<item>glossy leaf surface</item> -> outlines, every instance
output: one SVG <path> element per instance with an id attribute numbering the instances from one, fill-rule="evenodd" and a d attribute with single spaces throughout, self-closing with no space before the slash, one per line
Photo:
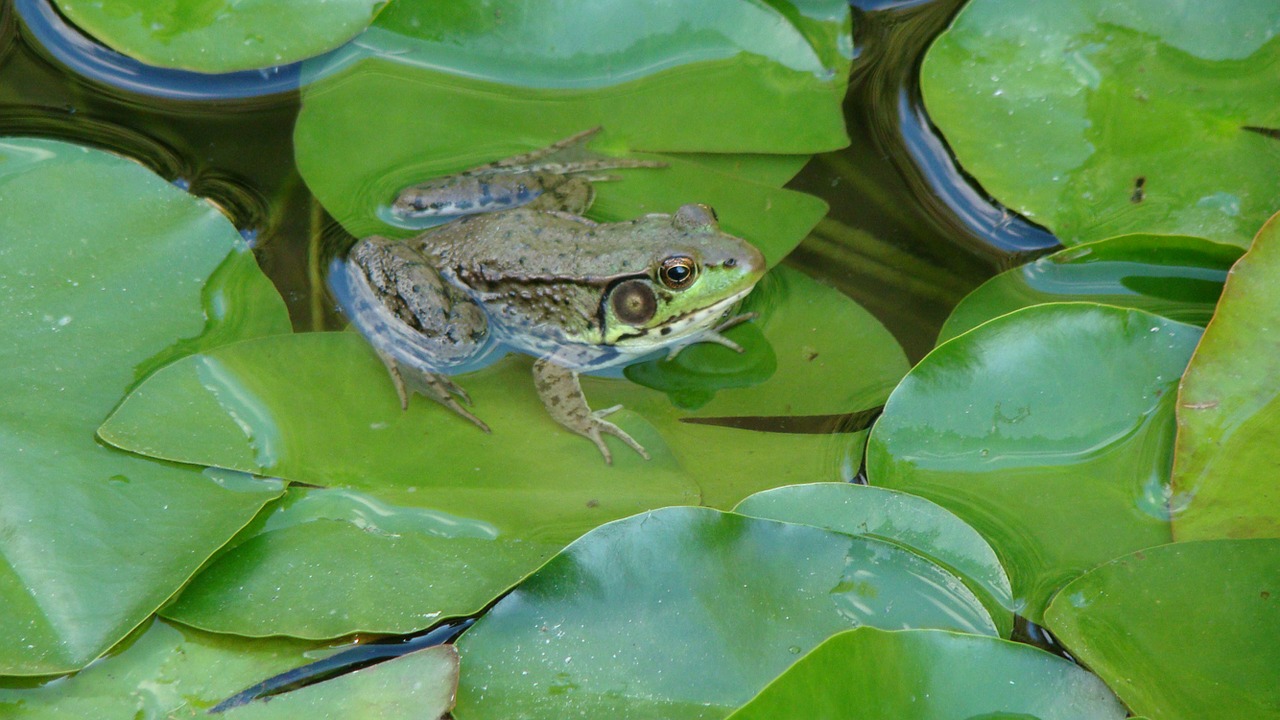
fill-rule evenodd
<path id="1" fill-rule="evenodd" d="M 1204 539 L 1218 537 L 1280 537 L 1280 452 L 1275 441 L 1280 435 L 1280 399 L 1277 387 L 1280 369 L 1280 215 L 1273 217 L 1258 234 L 1250 250 L 1233 269 L 1216 314 L 1206 331 L 1181 385 L 1178 406 L 1178 434 L 1173 475 L 1178 511 L 1174 518 L 1174 533 L 1177 540 Z"/>
<path id="2" fill-rule="evenodd" d="M 0 138 L 0 307 L 0 395 L 5 398 L 0 424 L 0 640 L 0 674 L 46 674 L 76 670 L 102 653 L 160 606 L 265 503 L 283 491 L 281 483 L 151 461 L 106 447 L 94 438 L 95 429 L 129 389 L 156 367 L 183 355 L 235 339 L 289 330 L 283 304 L 230 223 L 215 209 L 170 185 L 138 164 L 104 152 L 49 140 Z"/>
<path id="3" fill-rule="evenodd" d="M 254 640 L 211 634 L 157 621 L 109 658 L 74 676 L 39 685 L 0 680 L 0 715 L 27 720 L 131 720 L 137 718 L 164 718 L 168 720 L 215 717 L 231 720 L 267 720 L 273 718 L 295 718 L 416 720 L 437 718 L 451 703 L 457 677 L 456 655 L 451 648 L 431 648 L 338 678 L 209 715 L 208 711 L 229 697 L 267 677 L 296 668 L 333 653 L 329 648 L 302 641 L 280 638 Z"/>
<path id="4" fill-rule="evenodd" d="M 1103 565 L 1066 585 L 1045 613 L 1047 625 L 1072 653 L 1101 676 L 1134 711 L 1154 719 L 1197 718 L 1211 720 L 1280 718 L 1280 685 L 1275 681 L 1280 659 L 1280 538 L 1182 542 L 1144 550 Z"/>
<path id="5" fill-rule="evenodd" d="M 113 0 L 106 2 L 87 0 L 53 0 L 60 11 L 80 28 L 112 49 L 148 64 L 207 73 L 217 73 L 279 66 L 312 57 L 341 45 L 365 29 L 387 0 L 323 0 L 319 5 L 311 0 L 240 0 L 233 2 L 209 2 L 205 0 Z"/>
<path id="6" fill-rule="evenodd" d="M 582 537 L 501 600 L 458 640 L 463 668 L 455 714 L 458 719 L 598 717 L 663 718 L 719 718 L 745 702 L 801 655 L 835 632 L 862 624 L 887 628 L 939 627 L 994 635 L 994 627 L 978 600 L 950 573 L 902 548 L 868 537 L 853 537 L 806 525 L 775 522 L 702 508 L 667 508 L 605 525 Z"/>
<path id="7" fill-rule="evenodd" d="M 946 509 L 924 498 L 888 489 L 848 483 L 814 483 L 788 486 L 760 492 L 746 498 L 733 509 L 735 513 L 785 522 L 806 524 L 851 535 L 867 535 L 904 547 L 940 565 L 959 577 L 982 601 L 998 627 L 1001 636 L 1008 637 L 1013 627 L 1011 588 L 1006 574 L 990 545 L 972 528 Z"/>
<path id="8" fill-rule="evenodd" d="M 1028 306 L 1052 302 L 1087 301 L 1138 309 L 1178 321 L 1204 327 L 1212 316 L 1228 271 L 1241 254 L 1240 248 L 1192 237 L 1139 234 L 1105 239 L 1075 246 L 1000 274 L 969 294 L 953 311 L 939 335 L 939 344 L 995 317 Z"/>
<path id="9" fill-rule="evenodd" d="M 328 490 L 297 490 L 196 580 L 167 614 L 200 627 L 258 636 L 282 632 L 303 637 L 332 637 L 358 631 L 405 632 L 427 626 L 440 616 L 474 613 L 577 536 L 605 522 L 659 506 L 700 503 L 727 508 L 752 492 L 774 486 L 850 474 L 860 465 L 862 434 L 790 434 L 679 422 L 686 415 L 661 393 L 619 379 L 583 378 L 584 391 L 595 408 L 621 403 L 627 408 L 613 417 L 654 456 L 648 462 L 613 440 L 614 464 L 608 467 L 590 442 L 559 427 L 549 418 L 534 390 L 527 357 L 510 357 L 480 372 L 458 377 L 494 433 L 487 434 L 423 397 L 402 411 L 384 367 L 355 333 L 315 333 L 237 344 L 169 366 L 127 399 L 100 431 L 109 442 L 154 457 L 246 470 L 322 486 Z M 785 289 L 763 306 L 757 330 L 779 349 L 779 371 L 760 386 L 721 391 L 707 408 L 763 416 L 792 412 L 852 412 L 881 403 L 890 385 L 905 372 L 905 360 L 889 333 L 850 300 L 794 271 L 778 269 Z M 841 323 L 802 324 L 800 309 L 811 304 Z M 809 398 L 809 388 L 840 388 Z M 795 346 L 795 333 L 804 333 L 807 345 Z M 850 353 L 860 343 L 877 349 Z"/>
<path id="10" fill-rule="evenodd" d="M 1065 4 L 1056 0 L 976 0 L 967 4 L 925 57 L 921 82 L 928 110 L 966 170 L 1002 203 L 1049 228 L 1068 245 L 1131 232 L 1186 234 L 1243 246 L 1280 204 L 1280 82 L 1273 70 L 1280 61 L 1280 6 L 1272 0 L 1231 0 L 1224 2 L 1171 4 L 1162 0 L 1079 0 Z"/>
<path id="11" fill-rule="evenodd" d="M 1039 720 L 1120 720 L 1128 714 L 1109 689 L 1095 676 L 1071 662 L 1032 647 L 995 638 L 935 630 L 885 631 L 865 626 L 833 636 L 797 662 L 742 708 L 730 715 L 730 720 L 837 720 L 854 717 L 863 720 L 942 720 L 946 718 L 1035 718 Z"/>
<path id="12" fill-rule="evenodd" d="M 1052 594 L 1069 579 L 1099 563 L 1136 549 L 1170 541 L 1166 502 L 1173 441 L 1175 388 L 1201 330 L 1139 311 L 1083 303 L 1038 305 L 1003 316 L 938 347 L 915 367 L 893 393 L 868 442 L 867 470 L 870 483 L 901 489 L 936 501 L 975 527 L 995 548 L 1012 580 L 1015 599 L 1025 604 L 1022 614 L 1035 621 Z"/>
<path id="13" fill-rule="evenodd" d="M 507 0 L 476 6 L 436 0 L 399 0 L 358 43 L 307 69 L 318 79 L 306 87 L 295 136 L 299 169 L 328 212 L 356 237 L 377 233 L 402 238 L 416 230 L 390 216 L 388 207 L 398 190 L 417 182 L 537 148 L 599 125 L 605 130 L 589 147 L 597 154 L 661 153 L 669 168 L 617 172 L 622 181 L 600 184 L 590 218 L 607 221 L 628 220 L 649 212 L 673 212 L 681 205 L 696 201 L 716 208 L 724 228 L 758 245 L 773 265 L 792 249 L 825 212 L 825 204 L 814 197 L 780 188 L 804 159 L 761 159 L 760 153 L 803 156 L 847 145 L 840 108 L 850 60 L 848 6 L 841 2 L 767 3 L 756 0 L 723 0 L 656 7 L 616 1 L 572 0 L 533 4 Z M 716 160 L 705 153 L 751 153 Z"/>

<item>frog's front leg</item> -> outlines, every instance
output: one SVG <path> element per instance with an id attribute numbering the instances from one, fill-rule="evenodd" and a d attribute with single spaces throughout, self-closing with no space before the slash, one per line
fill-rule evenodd
<path id="1" fill-rule="evenodd" d="M 344 268 L 346 293 L 344 305 L 353 324 L 369 341 L 386 366 L 395 386 L 403 407 L 407 407 L 409 393 L 416 391 L 444 405 L 488 432 L 488 426 L 459 403 L 459 398 L 470 405 L 469 396 L 441 371 L 465 363 L 483 351 L 487 337 L 487 320 L 482 309 L 463 293 L 446 282 L 424 257 L 406 243 L 375 236 L 361 241 L 352 251 Z"/>
<path id="2" fill-rule="evenodd" d="M 607 464 L 612 464 L 612 456 L 601 435 L 608 434 L 617 437 L 647 460 L 650 456 L 638 442 L 616 425 L 602 418 L 622 408 L 620 406 L 594 411 L 590 409 L 580 385 L 578 373 L 544 359 L 534 361 L 533 370 L 536 389 L 548 412 L 559 424 L 591 440 L 601 452 Z"/>

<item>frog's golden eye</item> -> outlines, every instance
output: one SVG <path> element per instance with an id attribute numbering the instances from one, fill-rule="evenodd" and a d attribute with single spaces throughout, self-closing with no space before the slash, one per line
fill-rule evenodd
<path id="1" fill-rule="evenodd" d="M 664 260 L 659 270 L 659 278 L 664 285 L 673 290 L 680 290 L 690 286 L 697 274 L 697 266 L 694 260 L 687 256 L 673 256 Z"/>

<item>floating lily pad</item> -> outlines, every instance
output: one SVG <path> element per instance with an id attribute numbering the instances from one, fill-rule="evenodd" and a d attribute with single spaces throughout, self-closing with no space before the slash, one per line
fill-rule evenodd
<path id="1" fill-rule="evenodd" d="M 1011 589 L 1008 578 L 992 548 L 975 530 L 950 512 L 927 499 L 888 489 L 845 483 L 816 483 L 783 487 L 755 494 L 745 499 L 733 509 L 736 513 L 780 521 L 807 524 L 851 535 L 866 535 L 898 545 L 921 555 L 958 576 L 982 601 L 1003 637 L 1009 637 L 1013 626 Z"/>
<path id="2" fill-rule="evenodd" d="M 72 677 L 41 685 L 24 686 L 17 682 L 0 680 L 0 715 L 28 720 L 163 718 L 174 720 L 203 717 L 221 701 L 268 676 L 289 670 L 331 653 L 330 649 L 310 642 L 281 638 L 254 640 L 205 633 L 157 621 L 109 659 Z M 215 717 L 237 720 L 305 717 L 350 720 L 374 717 L 390 720 L 435 719 L 451 704 L 457 674 L 456 657 L 451 648 L 431 648 L 326 682 L 227 710 Z"/>
<path id="3" fill-rule="evenodd" d="M 728 717 L 732 720 L 786 720 L 790 718 L 880 718 L 898 720 L 934 720 L 940 718 L 1034 718 L 1038 720 L 1120 720 L 1128 716 L 1123 706 L 1100 679 L 1071 662 L 1032 647 L 994 638 L 934 630 L 885 631 L 865 626 L 833 636 L 797 662 L 743 707 Z"/>
<path id="4" fill-rule="evenodd" d="M 627 409 L 612 417 L 654 455 L 648 462 L 613 440 L 614 465 L 607 467 L 591 443 L 553 423 L 534 392 L 528 358 L 512 357 L 458 380 L 475 399 L 474 411 L 494 429 L 491 436 L 425 398 L 415 398 L 403 412 L 384 368 L 361 338 L 350 332 L 285 336 L 232 345 L 173 364 L 128 397 L 100 431 L 106 441 L 149 456 L 260 473 L 329 488 L 295 491 L 197 578 L 165 614 L 199 627 L 242 634 L 333 637 L 357 631 L 405 632 L 427 626 L 442 616 L 474 613 L 583 532 L 608 521 L 660 506 L 699 503 L 725 508 L 766 487 L 850 476 L 860 464 L 863 433 L 819 434 L 764 432 L 679 422 L 687 416 L 661 393 L 618 379 L 583 377 L 584 391 L 595 408 L 622 403 Z M 759 322 L 769 342 L 790 342 L 791 333 L 804 332 L 809 349 L 786 347 L 783 368 L 760 387 L 723 391 L 713 405 L 752 413 L 862 410 L 906 370 L 905 360 L 887 332 L 849 300 L 793 271 L 778 269 L 788 292 L 776 294 Z M 798 308 L 810 305 L 836 322 L 804 326 Z M 821 361 L 791 362 L 790 353 L 819 352 Z M 808 389 L 820 387 L 821 397 L 806 397 Z M 860 341 L 877 349 L 856 353 Z"/>
<path id="5" fill-rule="evenodd" d="M 760 246 L 772 264 L 781 259 L 826 212 L 821 199 L 780 188 L 804 159 L 761 160 L 759 153 L 807 155 L 847 145 L 841 109 L 851 54 L 848 4 L 831 0 L 794 4 L 718 0 L 667 7 L 660 13 L 619 0 L 573 0 L 552 5 L 499 0 L 481 7 L 435 0 L 400 0 L 383 14 L 359 44 L 306 68 L 318 79 L 306 87 L 295 133 L 298 165 L 307 183 L 329 212 L 353 235 L 409 236 L 416 229 L 393 222 L 386 210 L 398 190 L 413 183 L 541 147 L 597 125 L 605 128 L 590 148 L 600 154 L 666 153 L 667 169 L 618 172 L 623 181 L 601 184 L 591 218 L 607 221 L 630 219 L 647 212 L 674 212 L 682 203 L 699 202 L 715 206 L 726 229 Z M 708 160 L 711 153 L 751 153 L 738 161 Z"/>
<path id="6" fill-rule="evenodd" d="M 657 718 L 718 718 L 729 714 L 804 653 L 835 632 L 864 624 L 888 629 L 930 627 L 994 634 L 994 627 L 978 600 L 950 573 L 902 548 L 868 537 L 854 537 L 805 525 L 776 522 L 700 508 L 666 508 L 599 527 L 570 546 L 501 600 L 458 640 L 463 667 L 455 715 L 458 719 L 600 717 Z"/>
<path id="7" fill-rule="evenodd" d="M 1071 652 L 1101 676 L 1134 712 L 1157 718 L 1194 718 L 1205 720 L 1280 719 L 1280 685 L 1275 681 L 1280 660 L 1280 543 L 1277 539 L 1190 541 L 1152 548 L 1107 563 L 1066 585 L 1045 612 L 1046 623 Z"/>
<path id="8" fill-rule="evenodd" d="M 1208 327 L 1183 380 L 1178 401 L 1178 435 L 1173 474 L 1178 512 L 1174 515 L 1174 533 L 1177 540 L 1223 537 L 1280 537 L 1280 482 L 1276 475 L 1280 457 L 1275 440 L 1280 434 L 1280 403 L 1275 390 L 1280 371 L 1280 288 L 1275 280 L 1280 276 L 1280 214 L 1263 226 L 1250 250 L 1233 269 L 1214 319 Z"/>
<path id="9" fill-rule="evenodd" d="M 940 346 L 921 361 L 895 390 L 870 436 L 866 468 L 871 483 L 904 490 L 932 499 L 974 526 L 993 546 L 1010 575 L 1022 614 L 1036 622 L 1051 595 L 1070 579 L 1101 562 L 1133 550 L 1170 541 L 1166 501 L 1174 431 L 1175 388 L 1200 334 L 1199 329 L 1140 311 L 1083 303 L 1039 305 L 1002 316 Z"/>
<path id="10" fill-rule="evenodd" d="M 926 106 L 964 167 L 999 201 L 1047 227 L 1068 245 L 1133 232 L 1188 234 L 1243 246 L 1280 203 L 1280 81 L 1271 70 L 1280 62 L 1280 5 L 1271 0 L 1233 0 L 1223 3 L 1169 3 L 1162 0 L 1036 0 L 976 0 L 967 4 L 930 50 L 922 66 L 922 85 Z"/>
<path id="11" fill-rule="evenodd" d="M 94 438 L 95 429 L 130 388 L 159 364 L 231 339 L 289 331 L 284 305 L 229 222 L 209 205 L 177 189 L 138 164 L 112 154 L 49 140 L 4 138 L 0 140 L 0 300 L 0 392 L 6 400 L 0 432 L 0 608 L 0 674 L 47 674 L 75 670 L 91 661 L 149 616 L 268 501 L 283 492 L 281 483 L 151 461 L 106 447 Z"/>
<path id="12" fill-rule="evenodd" d="M 1204 326 L 1212 316 L 1228 271 L 1241 254 L 1240 248 L 1194 237 L 1136 234 L 1089 242 L 1048 256 L 996 276 L 965 297 L 953 311 L 939 334 L 939 344 L 999 315 L 1036 304 L 1079 300 L 1140 309 L 1177 321 Z"/>
<path id="13" fill-rule="evenodd" d="M 210 73 L 266 68 L 296 62 L 338 47 L 365 29 L 387 0 L 324 0 L 319 6 L 310 0 L 239 0 L 235 2 L 206 2 L 202 0 L 171 0 L 163 3 L 150 0 L 53 0 L 59 11 L 84 31 L 120 53 L 152 65 Z"/>

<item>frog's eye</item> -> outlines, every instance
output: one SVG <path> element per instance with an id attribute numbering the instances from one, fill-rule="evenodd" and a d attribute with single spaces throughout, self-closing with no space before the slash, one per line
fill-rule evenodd
<path id="1" fill-rule="evenodd" d="M 687 256 L 674 256 L 664 260 L 659 270 L 659 278 L 664 285 L 673 290 L 680 290 L 689 286 L 695 278 L 697 273 L 697 266 L 694 260 Z"/>
<path id="2" fill-rule="evenodd" d="M 647 282 L 639 280 L 628 280 L 617 285 L 611 293 L 610 302 L 616 316 L 622 321 L 630 325 L 640 325 L 647 322 L 654 317 L 657 309 L 657 299 L 654 292 Z"/>

